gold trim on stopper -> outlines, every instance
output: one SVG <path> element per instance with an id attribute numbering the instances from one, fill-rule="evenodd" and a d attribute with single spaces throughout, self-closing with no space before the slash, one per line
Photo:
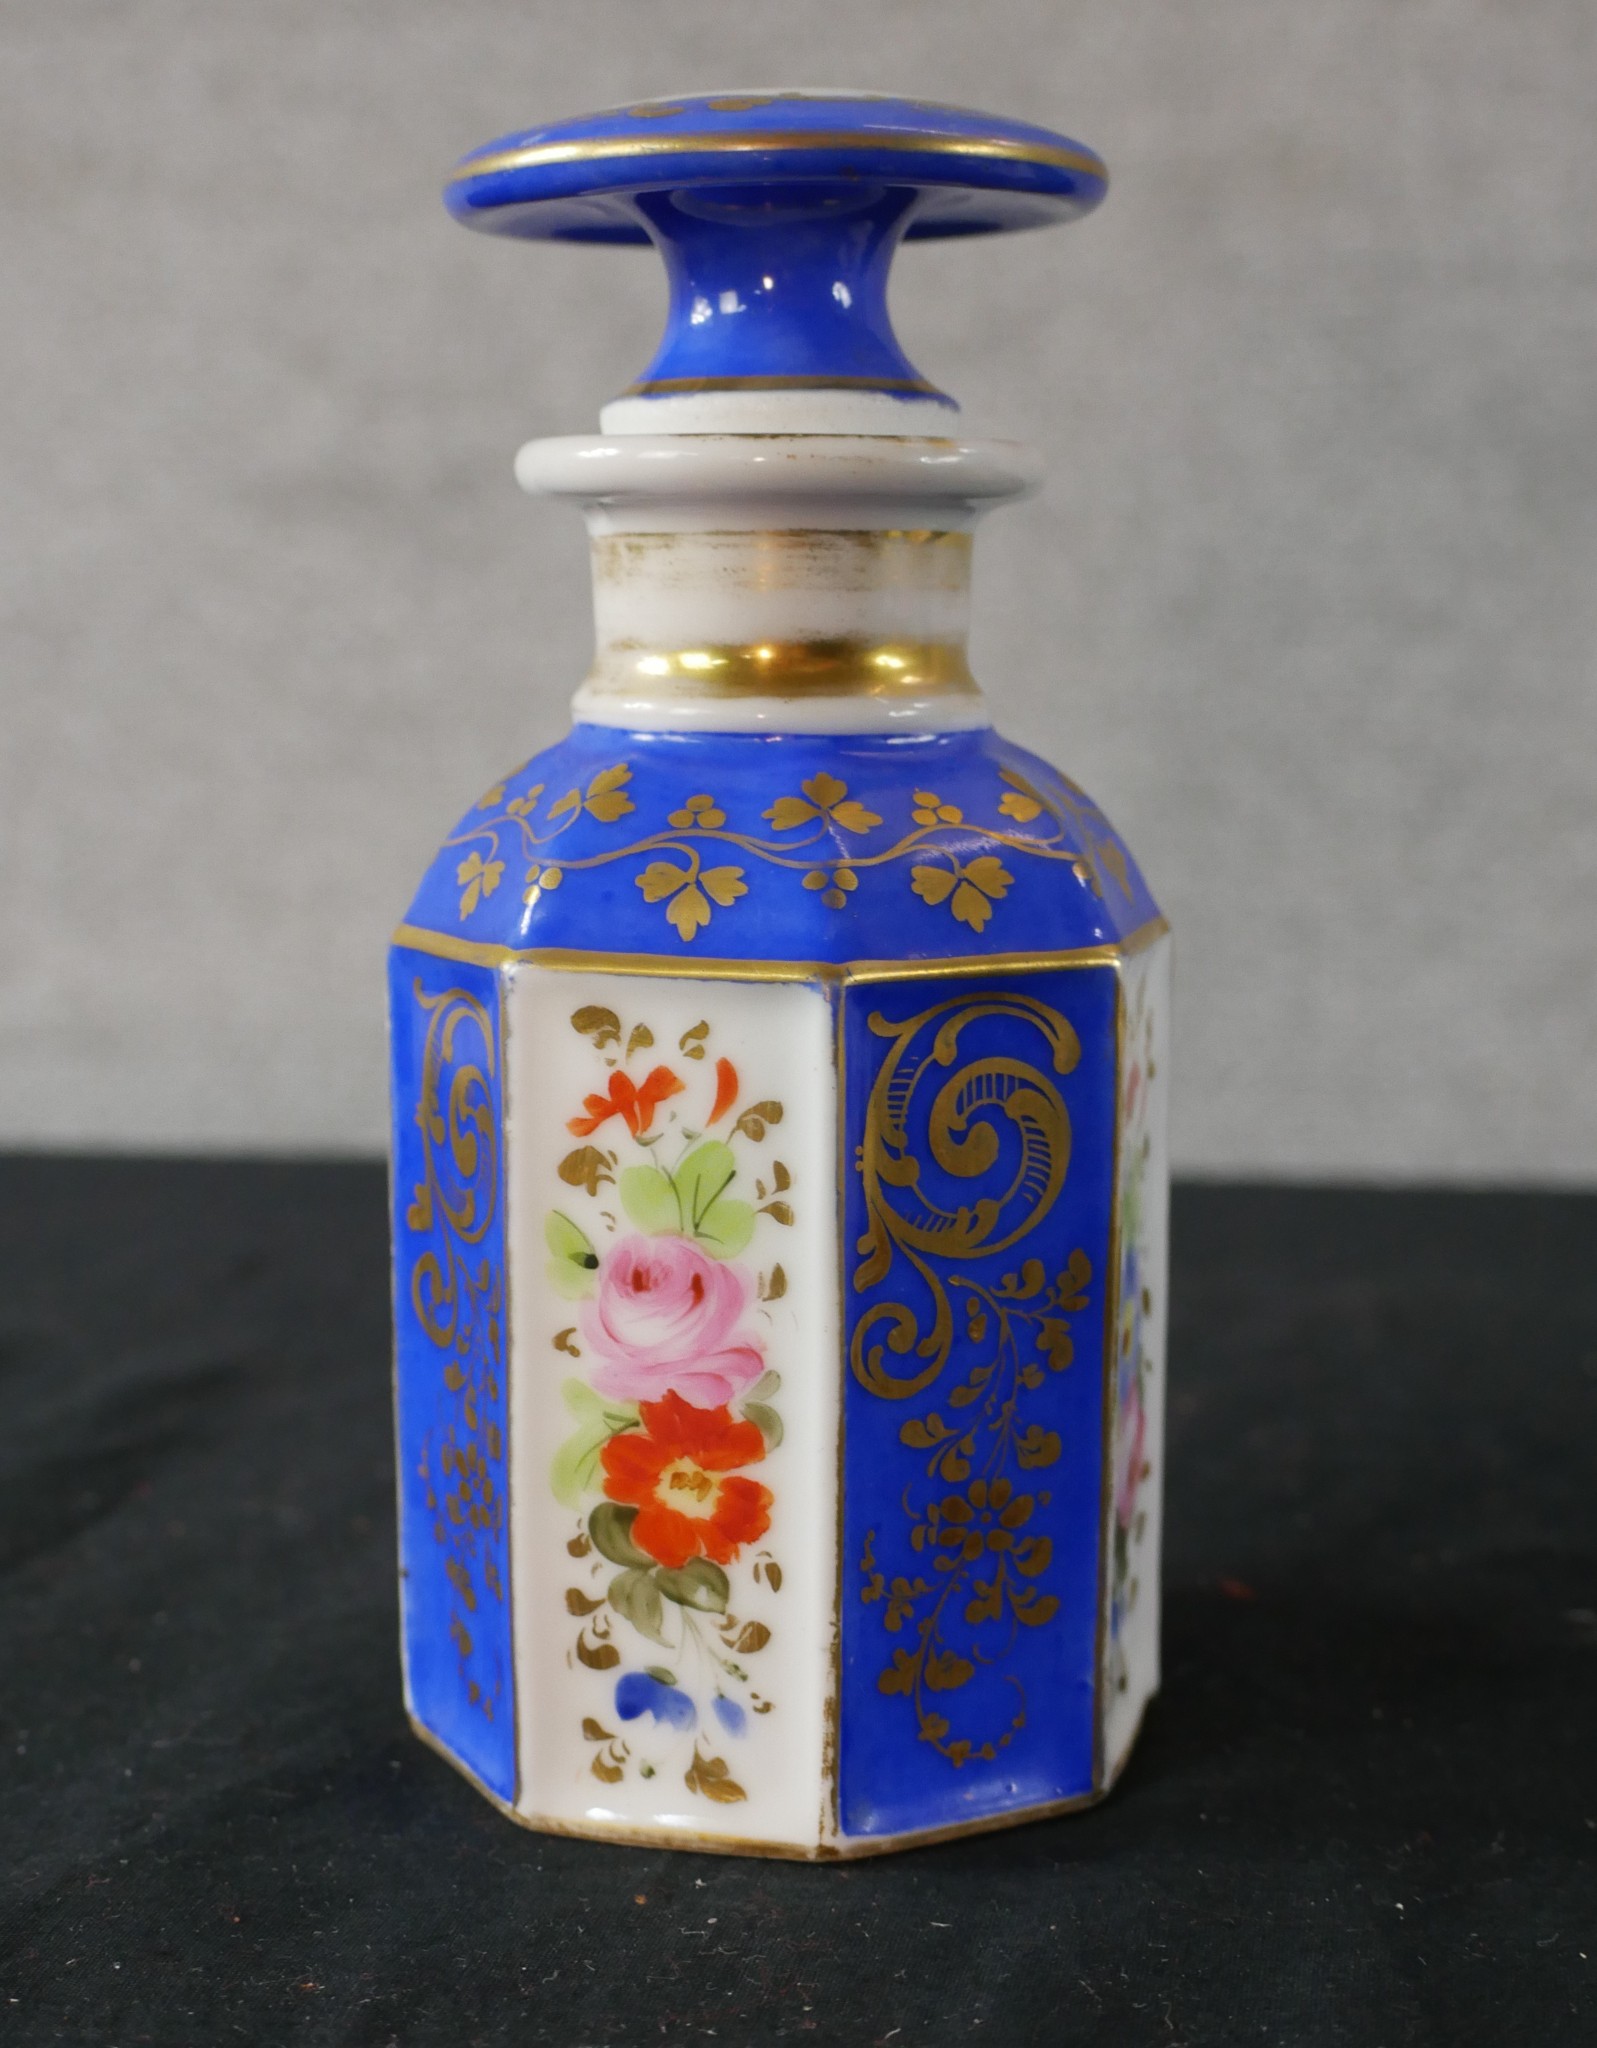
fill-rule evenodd
<path id="1" fill-rule="evenodd" d="M 926 378 L 890 378 L 824 373 L 686 377 L 634 381 L 620 396 L 698 395 L 728 391 L 773 391 L 789 389 L 832 389 L 872 391 L 930 397 L 951 405 L 952 401 Z"/>
<path id="2" fill-rule="evenodd" d="M 774 134 L 769 131 L 578 140 L 530 144 L 466 160 L 450 176 L 452 186 L 489 174 L 544 165 L 694 154 L 813 152 L 829 150 L 887 150 L 913 154 L 976 157 L 1073 170 L 1107 183 L 1107 166 L 1092 151 L 1031 144 L 999 137 L 969 138 L 843 130 Z"/>

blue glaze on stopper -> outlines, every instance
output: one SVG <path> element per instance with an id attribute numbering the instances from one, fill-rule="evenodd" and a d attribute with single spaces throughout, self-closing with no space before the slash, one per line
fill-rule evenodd
<path id="1" fill-rule="evenodd" d="M 788 94 L 701 97 L 610 111 L 513 133 L 466 158 L 445 190 L 446 206 L 465 225 L 513 238 L 656 245 L 667 264 L 671 298 L 665 335 L 655 358 L 629 395 L 656 397 L 715 390 L 831 387 L 951 404 L 906 359 L 893 335 L 886 304 L 888 266 L 900 240 L 1000 232 L 1076 218 L 1102 200 L 1108 176 L 1094 153 L 1052 131 L 974 112 L 885 97 Z"/>

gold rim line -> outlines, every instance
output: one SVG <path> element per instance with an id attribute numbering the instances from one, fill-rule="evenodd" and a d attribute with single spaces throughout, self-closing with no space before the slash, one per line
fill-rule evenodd
<path id="1" fill-rule="evenodd" d="M 523 1763 L 523 1720 L 518 1686 L 516 1576 L 514 1550 L 515 1504 L 513 1432 L 516 1417 L 512 1365 L 514 1336 L 512 1278 L 515 1264 L 510 1255 L 509 1214 L 510 1179 L 511 1079 L 508 1056 L 512 1018 L 510 1005 L 502 1000 L 496 1003 L 496 1044 L 499 1066 L 499 1125 L 497 1137 L 498 1181 L 495 1194 L 501 1210 L 503 1291 L 502 1332 L 503 1360 L 503 1448 L 500 1476 L 504 1492 L 504 1606 L 511 1678 L 510 1690 L 511 1744 L 515 1799 L 520 1799 L 525 1782 Z M 1121 989 L 1116 1001 L 1124 1002 Z"/>
<path id="2" fill-rule="evenodd" d="M 832 1529 L 834 1551 L 832 1581 L 832 1626 L 827 1663 L 828 1688 L 824 1707 L 823 1786 L 821 1839 L 833 1841 L 842 1839 L 841 1758 L 843 1715 L 842 1637 L 845 1584 L 846 1431 L 850 1368 L 848 1334 L 848 1205 L 854 1179 L 850 1169 L 847 1039 L 848 1017 L 842 1002 L 830 1004 L 834 1090 L 835 1272 L 838 1308 L 835 1363 L 837 1404 Z"/>
<path id="3" fill-rule="evenodd" d="M 1122 957 L 1128 958 L 1142 951 L 1170 933 L 1170 924 L 1163 914 L 1158 914 L 1135 930 L 1119 943 L 1119 951 Z"/>
<path id="4" fill-rule="evenodd" d="M 451 187 L 491 173 L 553 165 L 680 155 L 772 153 L 835 150 L 884 150 L 900 153 L 974 158 L 1073 170 L 1107 183 L 1107 165 L 1091 151 L 1030 144 L 1002 137 L 966 138 L 840 130 L 794 133 L 764 131 L 580 140 L 525 145 L 468 159 L 450 174 Z"/>
<path id="5" fill-rule="evenodd" d="M 818 390 L 827 389 L 876 391 L 925 397 L 953 407 L 955 402 L 925 378 L 895 378 L 819 373 L 676 377 L 636 381 L 619 394 L 623 397 L 703 394 L 744 390 L 761 392 L 788 389 Z"/>
<path id="6" fill-rule="evenodd" d="M 1000 953 L 898 961 L 867 959 L 843 962 L 752 960 L 612 952 L 567 948 L 516 948 L 457 937 L 402 923 L 390 942 L 396 947 L 490 968 L 510 965 L 539 967 L 553 971 L 660 977 L 690 980 L 845 984 L 1074 969 L 1119 964 L 1169 933 L 1168 921 L 1160 914 L 1120 940 L 1050 953 Z"/>
<path id="7" fill-rule="evenodd" d="M 1126 986 L 1123 977 L 1116 982 L 1114 1029 L 1114 1120 L 1112 1142 L 1111 1198 L 1103 1304 L 1104 1325 L 1100 1391 L 1099 1538 L 1095 1588 L 1092 1768 L 1095 1785 L 1105 1780 L 1108 1709 L 1106 1694 L 1109 1630 L 1110 1552 L 1114 1531 L 1114 1470 L 1118 1334 L 1124 1248 L 1121 1242 L 1121 1217 L 1125 1163 L 1124 1101 Z"/>
<path id="8" fill-rule="evenodd" d="M 408 1708 L 406 1717 L 413 1734 L 510 1822 L 529 1831 L 595 1841 L 617 1847 L 666 1848 L 697 1853 L 754 1856 L 777 1860 L 830 1864 L 934 1846 L 971 1835 L 985 1834 L 1081 1812 L 1103 1802 L 1113 1792 L 1142 1727 L 1141 1713 L 1116 1773 L 1105 1783 L 1083 1793 L 1026 1808 L 932 1828 L 881 1837 L 845 1837 L 835 1843 L 798 1844 L 707 1833 L 692 1834 L 662 1825 L 572 1821 L 522 1812 L 492 1790 Z"/>
<path id="9" fill-rule="evenodd" d="M 876 701 L 907 696 L 980 696 L 963 643 L 947 641 L 888 642 L 850 637 L 710 645 L 684 649 L 657 649 L 621 642 L 602 649 L 583 687 L 602 695 L 633 694 L 673 683 L 689 685 L 695 696 L 714 698 L 785 696 L 861 698 Z"/>

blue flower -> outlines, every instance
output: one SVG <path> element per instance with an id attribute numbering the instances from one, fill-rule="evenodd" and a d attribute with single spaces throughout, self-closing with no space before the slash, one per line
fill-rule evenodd
<path id="1" fill-rule="evenodd" d="M 735 1737 L 746 1734 L 747 1718 L 745 1710 L 741 1705 L 718 1694 L 713 1701 L 714 1712 L 726 1730 Z"/>
<path id="2" fill-rule="evenodd" d="M 682 1731 L 696 1725 L 697 1715 L 692 1699 L 684 1692 L 646 1673 L 628 1673 L 618 1681 L 615 1694 L 616 1710 L 622 1720 L 635 1720 L 648 1711 L 658 1723 L 663 1722 Z"/>

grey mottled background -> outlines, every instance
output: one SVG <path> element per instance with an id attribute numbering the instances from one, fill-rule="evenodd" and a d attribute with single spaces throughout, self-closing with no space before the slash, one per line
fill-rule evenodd
<path id="1" fill-rule="evenodd" d="M 964 400 L 969 427 L 1034 437 L 1052 465 L 1044 501 L 995 518 L 978 553 L 977 661 L 1008 729 L 1083 779 L 1130 836 L 1179 931 L 1178 1162 L 1192 1169 L 1590 1179 L 1597 1170 L 1597 209 L 1593 189 L 1597 13 L 1590 0 L 989 0 L 749 0 L 248 0 L 8 0 L 0 9 L 0 621 L 0 1142 L 375 1149 L 383 1137 L 381 948 L 428 854 L 465 801 L 558 730 L 588 649 L 584 547 L 574 517 L 520 499 L 509 458 L 528 434 L 584 429 L 653 348 L 662 286 L 647 254 L 504 248 L 453 228 L 436 190 L 456 154 L 529 120 L 681 89 L 840 82 L 957 100 L 1064 126 L 1106 154 L 1116 183 L 1104 212 L 1069 232 L 907 252 L 894 306 L 911 357 Z"/>

